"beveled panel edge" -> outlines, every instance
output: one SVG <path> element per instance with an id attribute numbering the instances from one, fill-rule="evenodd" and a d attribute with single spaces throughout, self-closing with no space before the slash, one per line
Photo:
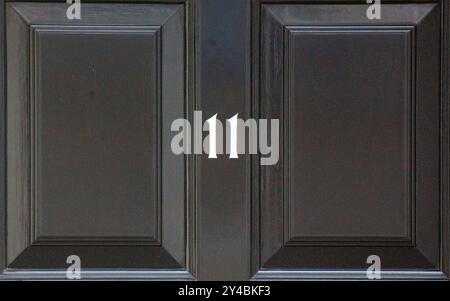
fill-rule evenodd
<path id="1" fill-rule="evenodd" d="M 335 6 L 335 9 L 326 21 L 327 25 L 350 25 L 354 26 L 361 25 L 380 25 L 380 20 L 375 19 L 369 20 L 366 16 L 367 5 L 361 2 L 352 4 L 343 1 L 339 1 L 324 3 L 319 1 L 313 5 L 309 5 L 306 1 L 285 1 L 280 3 L 262 0 L 257 0 L 261 5 L 263 10 L 268 10 L 282 25 L 319 25 L 325 21 L 317 17 L 317 12 L 326 9 L 331 6 Z M 381 21 L 383 25 L 418 25 L 426 15 L 427 15 L 437 6 L 439 1 L 433 2 L 422 3 L 415 1 L 405 1 L 405 3 L 399 3 L 383 2 L 383 15 Z M 286 8 L 293 9 L 299 11 L 303 10 L 307 19 L 303 20 L 296 19 L 293 13 Z M 359 10 L 361 14 L 352 14 L 348 12 L 350 8 Z M 409 6 L 405 4 L 415 4 Z"/>
<path id="2" fill-rule="evenodd" d="M 186 2 L 192 0 L 185 0 L 185 2 L 169 2 L 161 3 L 161 1 L 149 1 L 145 3 L 128 3 L 125 1 L 121 3 L 82 3 L 83 11 L 81 20 L 69 20 L 66 16 L 67 4 L 65 3 L 51 1 L 45 2 L 6 2 L 7 9 L 14 9 L 28 24 L 43 25 L 106 25 L 162 25 L 182 8 Z M 130 20 L 129 16 L 121 13 L 125 8 L 133 11 L 134 17 Z M 47 17 L 51 15 L 51 20 Z M 156 20 L 151 22 L 148 20 Z"/>

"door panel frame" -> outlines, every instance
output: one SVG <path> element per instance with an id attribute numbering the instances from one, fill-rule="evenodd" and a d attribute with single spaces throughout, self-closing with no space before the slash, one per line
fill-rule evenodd
<path id="1" fill-rule="evenodd" d="M 408 279 L 412 280 L 421 279 L 432 279 L 437 280 L 448 279 L 450 275 L 449 252 L 450 242 L 449 221 L 450 217 L 449 210 L 450 206 L 449 189 L 449 118 L 448 71 L 450 66 L 448 58 L 449 32 L 448 28 L 449 22 L 449 1 L 445 0 L 432 2 L 440 5 L 441 20 L 440 29 L 440 64 L 441 68 L 440 73 L 440 165 L 440 232 L 440 271 L 394 271 L 382 272 L 383 279 Z M 289 279 L 293 280 L 312 279 L 344 280 L 367 279 L 365 271 L 343 270 L 301 270 L 277 268 L 272 269 L 260 268 L 261 261 L 260 238 L 260 213 L 259 209 L 260 203 L 260 178 L 261 174 L 258 156 L 253 156 L 252 161 L 252 250 L 252 280 L 278 280 Z M 260 116 L 258 79 L 259 70 L 261 22 L 262 5 L 267 4 L 277 5 L 286 4 L 361 4 L 361 1 L 352 0 L 348 1 L 340 0 L 323 1 L 293 0 L 289 1 L 283 0 L 253 0 L 252 5 L 252 109 L 252 116 Z M 431 2 L 419 0 L 403 1 L 382 1 L 382 5 L 392 3 L 398 4 L 427 3 Z"/>
<path id="2" fill-rule="evenodd" d="M 0 32 L 0 92 L 0 138 L 0 247 L 0 280 L 41 279 L 67 279 L 65 270 L 7 269 L 6 239 L 6 161 L 6 70 L 7 66 L 6 57 L 6 22 L 5 14 L 6 2 L 31 2 L 62 3 L 56 0 L 42 1 L 10 1 L 0 0 L 0 22 L 3 26 Z M 82 271 L 82 279 L 114 279 L 177 280 L 195 280 L 197 271 L 195 233 L 195 204 L 194 200 L 195 192 L 194 176 L 196 172 L 195 159 L 188 155 L 185 159 L 185 227 L 186 242 L 185 247 L 186 256 L 185 269 L 154 269 L 141 271 L 137 270 L 110 269 L 106 270 L 92 270 Z M 179 116 L 191 120 L 194 108 L 194 84 L 195 56 L 194 49 L 195 14 L 196 4 L 195 0 L 151 0 L 147 1 L 137 0 L 133 1 L 125 0 L 96 1 L 86 0 L 81 3 L 123 3 L 168 4 L 183 4 L 185 17 L 184 31 L 185 49 L 185 91 L 184 116 Z"/>

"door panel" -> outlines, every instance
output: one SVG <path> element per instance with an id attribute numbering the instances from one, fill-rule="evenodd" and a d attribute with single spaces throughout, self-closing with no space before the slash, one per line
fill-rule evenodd
<path id="1" fill-rule="evenodd" d="M 257 57 L 254 61 L 257 83 L 255 101 L 260 118 L 278 118 L 282 124 L 280 162 L 277 166 L 256 167 L 259 178 L 255 185 L 259 198 L 255 212 L 255 244 L 258 254 L 256 278 L 283 275 L 287 277 L 310 277 L 311 273 L 327 277 L 335 271 L 355 271 L 348 277 L 365 277 L 366 259 L 371 255 L 378 255 L 388 276 L 396 277 L 398 271 L 440 271 L 440 206 L 439 183 L 440 35 L 439 6 L 435 4 L 383 4 L 383 19 L 371 21 L 366 18 L 366 5 L 339 5 L 263 4 L 260 8 L 258 27 L 260 40 L 255 42 Z M 439 272 L 430 275 L 441 277 Z"/>
<path id="2" fill-rule="evenodd" d="M 185 159 L 170 152 L 171 120 L 183 117 L 185 113 L 185 26 L 184 5 L 83 4 L 82 20 L 73 22 L 65 17 L 66 5 L 53 3 L 15 3 L 7 5 L 7 84 L 8 92 L 7 175 L 8 179 L 7 218 L 7 265 L 9 269 L 58 269 L 67 267 L 66 258 L 73 253 L 81 258 L 83 269 L 163 269 L 186 270 L 186 212 Z"/>
<path id="3" fill-rule="evenodd" d="M 65 279 L 68 255 L 80 256 L 82 279 L 266 280 L 271 279 L 367 279 L 368 256 L 380 256 L 382 279 L 445 279 L 449 273 L 448 119 L 448 27 L 449 1 L 383 0 L 380 20 L 369 20 L 365 14 L 369 6 L 360 1 L 254 0 L 82 0 L 82 20 L 69 20 L 66 16 L 67 4 L 54 1 L 0 1 L 0 23 L 6 23 L 0 35 L 0 117 L 0 145 L 0 193 L 0 255 L 0 279 Z M 212 160 L 206 155 L 173 155 L 171 122 L 182 117 L 193 121 L 195 111 L 201 109 L 204 121 L 214 115 L 225 125 L 226 120 L 239 113 L 239 119 L 280 119 L 280 158 L 276 165 L 260 166 L 260 155 L 239 154 L 238 160 L 223 154 Z M 192 142 L 206 137 L 192 132 Z"/>

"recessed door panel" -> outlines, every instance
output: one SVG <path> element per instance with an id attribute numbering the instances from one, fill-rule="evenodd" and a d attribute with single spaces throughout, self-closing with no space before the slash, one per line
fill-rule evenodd
<path id="1" fill-rule="evenodd" d="M 70 255 L 79 255 L 84 269 L 139 269 L 150 272 L 156 269 L 169 269 L 181 271 L 186 269 L 186 205 L 185 158 L 170 153 L 170 121 L 185 116 L 185 28 L 184 5 L 83 4 L 83 18 L 77 22 L 66 19 L 66 5 L 53 3 L 16 3 L 7 5 L 8 162 L 7 167 L 8 188 L 7 259 L 9 269 L 59 269 L 67 267 L 66 258 Z"/>
<path id="2" fill-rule="evenodd" d="M 280 118 L 281 129 L 280 165 L 257 167 L 259 199 L 255 226 L 256 246 L 260 253 L 256 277 L 309 277 L 313 274 L 325 277 L 344 271 L 351 277 L 364 277 L 369 255 L 379 255 L 385 272 L 395 277 L 397 271 L 439 271 L 440 265 L 439 135 L 440 80 L 439 41 L 439 6 L 434 4 L 384 4 L 382 20 L 368 20 L 365 5 L 338 5 L 262 4 L 258 26 L 260 40 L 255 43 L 255 71 L 259 80 L 256 92 L 256 103 L 260 118 Z"/>

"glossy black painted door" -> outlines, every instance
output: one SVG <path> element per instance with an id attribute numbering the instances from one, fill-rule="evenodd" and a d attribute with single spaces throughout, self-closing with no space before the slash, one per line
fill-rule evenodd
<path id="1" fill-rule="evenodd" d="M 440 186 L 440 49 L 440 16 L 438 4 L 384 4 L 382 8 L 383 18 L 379 20 L 368 20 L 365 5 L 339 5 L 263 4 L 258 9 L 257 39 L 254 45 L 256 85 L 254 103 L 260 118 L 280 118 L 282 126 L 281 161 L 277 166 L 257 167 L 255 214 L 257 236 L 255 240 L 258 256 L 256 260 L 257 277 L 278 277 L 282 269 L 290 269 L 284 276 L 307 277 L 315 276 L 338 277 L 346 269 L 351 277 L 365 277 L 368 256 L 375 255 L 380 257 L 385 277 L 399 277 L 402 271 L 438 277 L 441 263 Z"/>
<path id="2" fill-rule="evenodd" d="M 1 111 L 0 192 L 0 266 L 3 271 L 0 279 L 65 278 L 66 258 L 73 253 L 81 258 L 82 278 L 238 280 L 259 279 L 365 279 L 370 254 L 381 258 L 382 279 L 446 279 L 449 270 L 448 159 L 448 1 L 383 1 L 380 21 L 366 18 L 367 5 L 357 1 L 314 1 L 217 0 L 119 1 L 82 1 L 82 20 L 66 19 L 67 4 L 50 1 L 1 1 L 0 19 L 5 28 L 1 35 Z M 280 120 L 280 159 L 276 165 L 261 167 L 258 155 L 240 155 L 238 160 L 224 155 L 209 160 L 206 155 L 177 156 L 171 152 L 171 121 L 180 118 L 192 119 L 194 110 L 201 110 L 205 119 L 217 113 L 222 122 L 231 117 Z"/>

